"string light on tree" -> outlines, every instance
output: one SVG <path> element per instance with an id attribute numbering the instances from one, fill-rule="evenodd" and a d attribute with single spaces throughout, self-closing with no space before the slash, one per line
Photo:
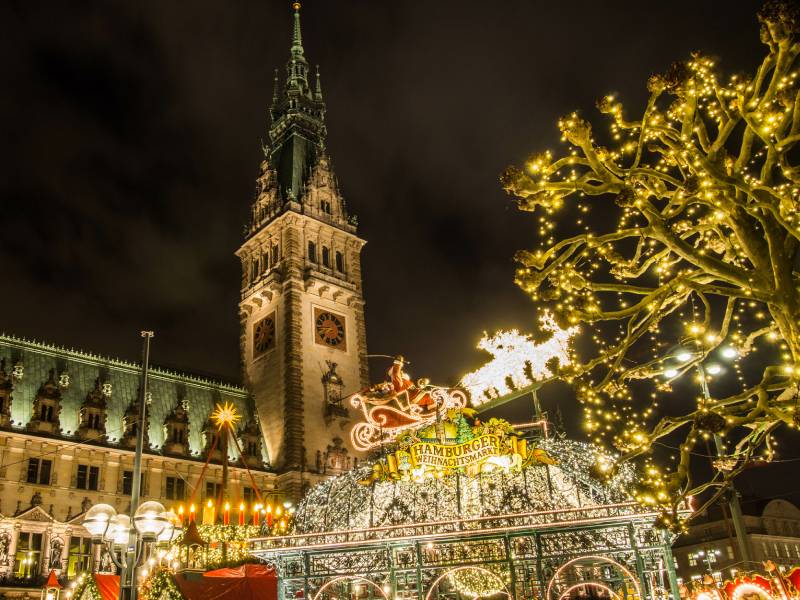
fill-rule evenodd
<path id="1" fill-rule="evenodd" d="M 575 111 L 557 122 L 567 151 L 537 153 L 520 168 L 509 167 L 502 176 L 503 187 L 517 199 L 519 209 L 538 213 L 539 247 L 517 253 L 516 283 L 536 301 L 551 305 L 555 322 L 564 329 L 580 323 L 595 345 L 592 355 L 570 367 L 591 439 L 623 452 L 622 460 L 640 459 L 646 476 L 638 496 L 646 504 L 661 507 L 674 524 L 677 508 L 686 496 L 719 492 L 758 456 L 774 456 L 772 433 L 779 425 L 800 426 L 800 411 L 796 410 L 800 364 L 800 173 L 795 154 L 800 140 L 800 66 L 797 53 L 798 9 L 780 2 L 768 2 L 758 15 L 767 55 L 753 75 L 724 77 L 710 58 L 697 54 L 648 80 L 649 99 L 640 118 L 629 117 L 617 95 L 605 95 L 596 106 L 608 118 L 609 128 L 601 132 Z M 732 369 L 708 362 L 703 378 L 732 378 L 742 389 L 719 397 L 712 395 L 682 414 L 658 417 L 657 406 L 673 393 L 673 385 L 713 355 L 730 362 Z M 729 455 L 721 458 L 711 479 L 693 481 L 689 476 L 695 445 L 710 435 L 731 436 Z M 655 467 L 650 452 L 658 439 L 682 434 L 674 464 Z M 604 219 L 586 220 L 588 210 L 603 213 Z M 671 348 L 692 347 L 676 357 Z M 744 373 L 758 373 L 751 382 Z"/>

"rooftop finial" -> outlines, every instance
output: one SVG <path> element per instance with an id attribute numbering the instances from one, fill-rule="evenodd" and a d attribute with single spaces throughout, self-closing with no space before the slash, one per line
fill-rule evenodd
<path id="1" fill-rule="evenodd" d="M 300 2 L 295 2 L 291 5 L 294 10 L 294 23 L 292 43 L 292 54 L 302 56 L 304 52 L 303 50 L 300 20 Z"/>
<path id="2" fill-rule="evenodd" d="M 316 65 L 316 77 L 315 94 L 315 98 L 318 102 L 322 100 L 322 92 L 321 79 L 319 65 Z"/>

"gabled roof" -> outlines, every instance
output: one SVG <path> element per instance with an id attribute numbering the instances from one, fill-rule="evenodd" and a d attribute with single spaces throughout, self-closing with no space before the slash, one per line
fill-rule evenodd
<path id="1" fill-rule="evenodd" d="M 22 520 L 46 522 L 59 522 L 43 509 L 37 505 L 22 510 L 14 515 L 14 518 Z"/>

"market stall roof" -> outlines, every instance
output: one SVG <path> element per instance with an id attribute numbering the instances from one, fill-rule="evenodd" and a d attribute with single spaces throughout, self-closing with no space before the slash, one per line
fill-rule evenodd
<path id="1" fill-rule="evenodd" d="M 59 583 L 57 576 L 54 570 L 51 570 L 48 577 L 47 581 L 44 588 L 53 588 L 62 589 L 63 586 Z"/>
<path id="2" fill-rule="evenodd" d="M 251 564 L 246 564 L 236 568 L 225 568 L 207 572 L 201 575 L 195 574 L 178 574 L 174 576 L 175 583 L 186 600 L 277 600 L 277 578 L 274 570 L 263 565 Z"/>
<path id="3" fill-rule="evenodd" d="M 93 577 L 98 591 L 102 600 L 119 600 L 120 584 L 120 580 L 118 575 L 104 574 L 94 574 Z"/>

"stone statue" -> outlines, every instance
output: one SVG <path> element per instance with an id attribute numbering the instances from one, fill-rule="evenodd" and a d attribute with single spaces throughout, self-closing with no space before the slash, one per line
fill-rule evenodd
<path id="1" fill-rule="evenodd" d="M 58 570 L 62 569 L 62 554 L 63 556 L 64 543 L 62 539 L 58 537 L 53 537 L 50 546 L 50 551 L 49 568 Z"/>
<path id="2" fill-rule="evenodd" d="M 9 564 L 9 551 L 11 538 L 8 532 L 3 532 L 0 535 L 0 565 L 4 566 Z"/>

